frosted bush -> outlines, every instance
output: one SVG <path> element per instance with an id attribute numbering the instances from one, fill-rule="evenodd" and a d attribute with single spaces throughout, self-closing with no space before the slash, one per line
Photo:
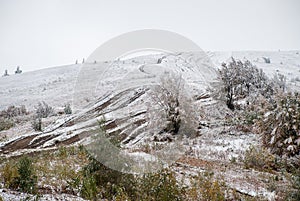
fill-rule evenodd
<path id="1" fill-rule="evenodd" d="M 289 93 L 280 95 L 276 100 L 276 104 L 269 106 L 269 109 L 264 110 L 264 115 L 257 121 L 257 125 L 262 135 L 263 145 L 271 150 L 271 152 L 278 155 L 282 155 L 290 157 L 300 157 L 300 97 L 298 93 L 293 94 Z"/>
<path id="2" fill-rule="evenodd" d="M 9 106 L 7 109 L 0 111 L 0 117 L 6 118 L 10 118 L 8 119 L 18 116 L 20 116 L 29 114 L 26 109 L 24 105 L 18 107 L 16 106 Z"/>
<path id="3" fill-rule="evenodd" d="M 266 57 L 262 57 L 265 63 L 269 63 L 267 64 L 271 63 L 271 62 L 270 58 Z"/>
<path id="4" fill-rule="evenodd" d="M 39 118 L 45 118 L 53 114 L 53 108 L 46 103 L 44 102 L 39 102 L 37 107 L 36 108 L 36 117 Z"/>
<path id="5" fill-rule="evenodd" d="M 65 115 L 66 114 L 72 114 L 72 110 L 70 104 L 66 104 L 64 108 Z"/>
<path id="6" fill-rule="evenodd" d="M 197 135 L 198 120 L 194 110 L 192 100 L 190 100 L 185 92 L 184 86 L 185 84 L 183 78 L 179 75 L 172 73 L 165 73 L 162 77 L 161 75 L 158 85 L 154 86 L 151 91 L 150 94 L 152 101 L 151 107 L 148 108 L 150 115 L 150 124 L 151 130 L 159 129 L 161 130 L 156 130 L 160 133 L 167 133 L 176 134 L 181 133 L 185 135 L 192 136 Z"/>
<path id="7" fill-rule="evenodd" d="M 243 99 L 247 97 L 254 96 L 258 93 L 266 97 L 270 97 L 274 92 L 273 83 L 269 81 L 269 80 L 263 71 L 255 66 L 248 60 L 244 62 L 233 59 L 227 64 L 223 62 L 222 67 L 219 73 L 219 77 L 221 81 L 221 88 L 220 86 L 221 93 L 218 91 L 217 93 L 220 99 L 225 99 L 227 105 L 229 109 L 235 110 L 235 106 L 234 102 L 238 100 Z"/>

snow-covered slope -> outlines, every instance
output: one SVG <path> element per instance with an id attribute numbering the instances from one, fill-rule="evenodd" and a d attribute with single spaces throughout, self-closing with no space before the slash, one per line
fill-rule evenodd
<path id="1" fill-rule="evenodd" d="M 21 74 L 17 74 L 4 77 L 0 77 L 0 109 L 3 109 L 11 105 L 24 105 L 28 108 L 32 109 L 39 101 L 46 101 L 46 102 L 56 106 L 61 106 L 65 103 L 70 102 L 73 94 L 74 85 L 76 80 L 76 78 L 81 66 L 80 64 L 76 65 L 70 65 L 44 69 L 31 72 L 25 72 Z"/>
<path id="2" fill-rule="evenodd" d="M 36 71 L 4 77 L 0 77 L 0 110 L 12 105 L 19 105 L 23 104 L 30 109 L 40 101 L 45 101 L 51 105 L 56 106 L 62 106 L 66 103 L 72 103 L 73 99 L 74 87 L 75 86 L 75 95 L 87 100 L 88 98 L 83 95 L 80 90 L 80 86 L 76 85 L 77 80 L 81 78 L 82 71 L 78 78 L 81 68 L 87 68 L 91 69 L 88 76 L 91 81 L 96 77 L 98 82 L 100 78 L 106 78 L 98 83 L 98 91 L 93 91 L 94 95 L 100 91 L 99 84 L 107 86 L 112 85 L 112 89 L 118 85 L 117 80 L 122 80 L 126 79 L 139 85 L 146 82 L 146 75 L 150 76 L 152 71 L 160 71 L 161 65 L 151 65 L 157 63 L 158 58 L 162 57 L 162 55 L 152 55 L 147 58 L 143 57 L 113 63 L 81 64 L 77 64 L 44 69 Z M 300 55 L 299 51 L 289 51 L 261 52 L 250 51 L 246 52 L 207 52 L 207 58 L 212 59 L 206 63 L 210 66 L 204 70 L 202 65 L 200 72 L 186 74 L 186 80 L 191 81 L 200 80 L 204 75 L 206 79 L 210 78 L 211 69 L 217 69 L 222 62 L 226 62 L 232 57 L 237 58 L 242 60 L 247 59 L 265 71 L 267 75 L 271 77 L 276 73 L 281 73 L 287 76 L 292 85 L 300 86 L 296 80 L 300 79 Z M 184 73 L 184 68 L 188 69 L 190 65 L 196 65 L 189 62 L 194 59 L 192 55 L 182 57 L 178 56 L 169 56 L 162 61 L 162 65 Z M 270 63 L 265 63 L 263 57 L 270 58 Z"/>
<path id="3" fill-rule="evenodd" d="M 227 62 L 232 57 L 243 60 L 247 59 L 265 71 L 270 78 L 276 73 L 284 74 L 287 78 L 288 86 L 291 90 L 300 90 L 300 56 L 297 51 L 279 52 L 226 52 L 184 53 L 164 55 L 151 55 L 125 60 L 111 62 L 79 64 L 52 68 L 5 77 L 0 77 L 0 110 L 4 109 L 11 105 L 25 105 L 31 112 L 39 101 L 44 101 L 56 109 L 60 108 L 67 103 L 71 103 L 73 107 L 73 115 L 58 115 L 42 120 L 45 124 L 42 132 L 34 132 L 29 121 L 25 124 L 17 124 L 14 128 L 0 132 L 0 137 L 7 136 L 6 140 L 0 141 L 0 154 L 7 156 L 19 155 L 23 153 L 44 150 L 54 149 L 59 145 L 67 145 L 79 143 L 88 143 L 89 137 L 100 129 L 98 121 L 105 116 L 106 122 L 106 128 L 109 134 L 118 133 L 126 149 L 133 153 L 145 157 L 139 152 L 132 151 L 139 150 L 138 144 L 149 140 L 152 136 L 147 133 L 149 105 L 149 92 L 152 86 L 156 84 L 165 71 L 173 71 L 181 74 L 186 83 L 185 89 L 189 97 L 193 98 L 196 105 L 202 113 L 204 122 L 200 136 L 194 139 L 184 139 L 182 143 L 187 151 L 185 156 L 176 162 L 173 168 L 184 175 L 193 174 L 208 168 L 212 165 L 217 174 L 225 175 L 227 184 L 234 189 L 248 195 L 260 195 L 270 200 L 274 199 L 275 193 L 267 190 L 263 182 L 255 175 L 264 173 L 247 170 L 237 165 L 232 168 L 223 168 L 224 164 L 231 165 L 230 161 L 243 155 L 249 146 L 259 144 L 259 140 L 256 134 L 244 133 L 225 126 L 224 119 L 230 113 L 225 104 L 214 100 L 210 96 L 207 87 L 213 87 L 217 79 L 217 72 L 222 62 Z M 266 63 L 264 58 L 268 58 L 271 63 Z"/>
<path id="4" fill-rule="evenodd" d="M 42 133 L 31 132 L 26 129 L 20 128 L 18 133 L 24 141 L 24 136 L 29 135 L 30 143 L 19 148 L 45 147 L 52 146 L 61 141 L 73 143 L 83 139 L 85 131 L 97 128 L 99 118 L 105 116 L 109 129 L 113 132 L 117 130 L 123 134 L 122 139 L 130 145 L 142 139 L 145 134 L 141 135 L 142 131 L 147 124 L 145 120 L 149 99 L 147 92 L 150 86 L 157 83 L 164 71 L 173 71 L 182 75 L 186 82 L 186 89 L 189 93 L 190 97 L 201 96 L 205 97 L 207 93 L 207 88 L 212 86 L 217 79 L 217 70 L 222 62 L 226 62 L 232 57 L 243 60 L 248 59 L 260 68 L 264 70 L 268 76 L 272 76 L 276 73 L 281 73 L 287 76 L 289 87 L 295 90 L 299 90 L 300 82 L 300 56 L 298 51 L 279 52 L 229 52 L 183 53 L 163 55 L 149 55 L 126 60 L 120 60 L 112 62 L 80 64 L 51 68 L 0 78 L 0 110 L 12 105 L 25 105 L 31 111 L 39 101 L 44 101 L 55 108 L 61 107 L 67 103 L 73 104 L 74 114 L 68 117 L 58 118 L 47 126 Z M 13 136 L 18 138 L 18 136 L 9 134 L 16 131 L 12 129 L 9 131 L 4 131 L 6 136 Z M 201 104 L 210 104 L 211 99 L 207 98 Z M 264 58 L 269 58 L 271 63 L 265 63 Z M 12 143 L 10 147 L 18 148 Z M 7 144 L 14 139 L 1 144 Z"/>
<path id="5" fill-rule="evenodd" d="M 134 144 L 142 139 L 146 134 L 144 131 L 148 123 L 144 120 L 147 118 L 146 113 L 149 107 L 149 94 L 147 94 L 150 87 L 158 83 L 161 76 L 166 71 L 173 71 L 181 74 L 186 83 L 185 89 L 191 98 L 205 94 L 207 89 L 217 80 L 217 74 L 209 59 L 202 53 L 178 53 L 180 54 L 160 55 L 151 55 L 147 57 L 141 57 L 123 61 L 121 60 L 110 62 L 75 65 L 54 68 L 8 77 L 1 78 L 1 91 L 4 97 L 1 101 L 1 107 L 4 108 L 12 104 L 17 105 L 23 104 L 30 109 L 40 101 L 44 101 L 54 107 L 59 107 L 68 102 L 73 103 L 73 108 L 74 114 L 65 118 L 61 118 L 50 124 L 41 133 L 31 132 L 24 140 L 25 133 L 18 139 L 13 139 L 3 143 L 5 152 L 25 148 L 43 148 L 53 146 L 59 142 L 72 143 L 79 141 L 86 136 L 86 131 L 98 128 L 98 120 L 105 117 L 107 122 L 107 127 L 111 133 L 117 131 L 122 135 L 122 140 L 128 144 Z M 18 141 L 24 142 L 25 141 L 30 143 L 18 143 Z M 12 87 L 8 87 L 9 83 L 12 83 Z M 9 136 L 8 130 L 5 135 Z"/>

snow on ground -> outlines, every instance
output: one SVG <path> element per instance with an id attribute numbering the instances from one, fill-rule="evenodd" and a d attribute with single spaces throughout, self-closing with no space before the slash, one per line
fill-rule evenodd
<path id="1" fill-rule="evenodd" d="M 207 160 L 220 161 L 229 161 L 235 158 L 236 160 L 239 156 L 243 155 L 246 150 L 252 145 L 256 145 L 258 142 L 257 138 L 258 138 L 257 134 L 247 133 L 248 134 L 236 133 L 230 133 L 231 128 L 226 128 L 227 132 L 223 132 L 225 129 L 221 127 L 214 129 L 207 129 L 207 131 L 201 132 L 202 136 L 194 141 L 193 142 L 194 145 L 192 147 L 194 157 L 203 159 Z"/>
<path id="2" fill-rule="evenodd" d="M 74 114 L 70 115 L 55 116 L 45 120 L 47 124 L 44 132 L 38 133 L 31 130 L 29 122 L 18 125 L 6 131 L 1 131 L 0 136 L 6 136 L 5 142 L 0 143 L 0 148 L 18 139 L 23 143 L 28 138 L 28 146 L 24 145 L 24 151 L 17 150 L 10 155 L 16 155 L 55 145 L 59 142 L 68 144 L 77 143 L 87 137 L 84 133 L 90 130 L 95 130 L 98 125 L 98 119 L 105 116 L 110 132 L 122 130 L 121 134 L 128 134 L 124 141 L 129 141 L 127 148 L 139 143 L 146 143 L 147 135 L 142 132 L 146 125 L 143 121 L 146 117 L 144 113 L 147 109 L 147 86 L 157 83 L 159 75 L 168 69 L 182 74 L 189 88 L 190 97 L 199 96 L 206 97 L 198 101 L 197 106 L 204 108 L 205 120 L 209 126 L 201 129 L 201 136 L 186 143 L 186 149 L 189 157 L 192 157 L 192 164 L 187 171 L 192 171 L 196 170 L 197 165 L 214 163 L 217 161 L 222 164 L 216 166 L 225 176 L 227 183 L 241 192 L 251 195 L 262 195 L 271 200 L 275 199 L 273 193 L 268 191 L 261 181 L 249 181 L 245 182 L 245 178 L 255 178 L 255 174 L 244 169 L 235 168 L 224 171 L 221 167 L 223 163 L 228 164 L 232 159 L 241 156 L 249 146 L 259 144 L 259 138 L 253 133 L 245 134 L 237 132 L 223 125 L 225 114 L 229 112 L 226 108 L 210 97 L 206 96 L 208 87 L 211 87 L 217 78 L 217 70 L 222 62 L 227 62 L 232 57 L 243 60 L 248 59 L 259 68 L 263 69 L 270 78 L 276 73 L 287 75 L 288 87 L 293 90 L 300 90 L 300 53 L 296 51 L 258 52 L 248 52 L 207 52 L 205 56 L 200 53 L 186 53 L 144 56 L 127 60 L 120 60 L 113 62 L 77 64 L 52 68 L 5 77 L 0 77 L 0 110 L 12 105 L 24 105 L 31 111 L 39 101 L 44 101 L 55 108 L 60 108 L 67 103 L 73 103 Z M 264 58 L 268 58 L 271 63 L 266 63 Z M 135 153 L 139 156 L 147 157 L 141 153 Z M 6 192 L 1 191 L 1 195 L 6 196 Z M 40 139 L 45 139 L 49 137 L 41 144 Z M 35 149 L 29 146 L 36 144 Z M 129 124 L 136 125 L 132 128 Z"/>
<path id="3" fill-rule="evenodd" d="M 71 102 L 72 98 L 73 90 L 76 79 L 77 74 L 79 71 L 81 65 L 76 65 L 60 66 L 58 67 L 50 68 L 29 72 L 25 72 L 21 74 L 17 74 L 4 77 L 0 77 L 0 108 L 1 110 L 11 105 L 24 105 L 28 108 L 32 109 L 40 101 L 45 101 L 52 105 L 58 106 L 62 106 L 66 103 Z"/>
<path id="4" fill-rule="evenodd" d="M 196 82 L 206 84 L 215 80 L 215 69 L 219 68 L 221 63 L 229 60 L 231 56 L 235 58 L 243 60 L 248 59 L 254 64 L 263 69 L 270 78 L 276 73 L 281 73 L 287 76 L 290 85 L 299 89 L 300 85 L 300 55 L 299 51 L 285 51 L 263 52 L 247 51 L 245 52 L 208 52 L 205 56 L 194 53 L 188 53 L 173 55 L 168 55 L 162 59 L 161 64 L 157 64 L 158 58 L 162 58 L 162 55 L 145 56 L 128 60 L 93 64 L 76 64 L 51 68 L 43 69 L 36 71 L 13 75 L 5 77 L 0 77 L 0 109 L 4 109 L 10 105 L 25 105 L 32 110 L 39 101 L 45 101 L 49 104 L 57 107 L 62 106 L 67 103 L 73 103 L 73 91 L 80 104 L 87 103 L 91 93 L 95 96 L 100 95 L 109 89 L 113 90 L 117 88 L 124 87 L 123 84 L 131 86 L 137 85 L 140 86 L 153 81 L 150 74 L 156 69 L 167 69 L 169 68 L 182 73 L 189 83 Z M 263 57 L 270 59 L 270 63 L 264 63 Z M 203 58 L 199 60 L 194 59 L 195 55 Z M 81 102 L 84 98 L 85 102 Z M 85 90 L 89 88 L 92 90 Z"/>

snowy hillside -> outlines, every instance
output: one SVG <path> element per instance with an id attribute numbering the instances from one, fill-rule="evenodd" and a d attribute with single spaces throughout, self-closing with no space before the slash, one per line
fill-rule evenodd
<path id="1" fill-rule="evenodd" d="M 66 103 L 71 103 L 73 98 L 74 88 L 78 74 L 83 66 L 82 64 L 56 67 L 30 72 L 23 72 L 25 73 L 0 78 L 0 95 L 1 99 L 0 104 L 0 109 L 3 109 L 11 105 L 19 105 L 23 104 L 27 107 L 32 109 L 35 104 L 40 101 L 45 101 L 51 105 L 59 107 L 64 105 Z M 211 61 L 212 65 L 207 68 L 218 69 L 221 63 L 228 61 L 232 57 L 243 60 L 247 59 L 249 60 L 258 67 L 261 68 L 271 77 L 278 72 L 286 75 L 291 86 L 296 86 L 299 90 L 299 82 L 295 81 L 300 79 L 300 55 L 299 51 L 280 51 L 276 52 L 208 52 L 207 54 Z M 135 78 L 129 76 L 139 76 L 137 71 L 137 75 L 129 75 L 128 72 L 134 71 L 137 67 L 149 74 L 153 71 L 159 70 L 161 66 L 150 66 L 156 63 L 159 56 L 150 56 L 153 57 L 145 61 L 145 58 L 135 59 L 128 60 L 114 65 L 108 72 L 106 68 L 107 63 L 89 64 L 83 64 L 86 65 L 90 65 L 95 71 L 91 70 L 90 74 L 96 76 L 92 73 L 98 73 L 96 78 L 103 77 L 107 80 L 106 83 L 113 82 L 117 79 L 127 79 L 132 80 Z M 174 70 L 174 65 L 180 65 L 184 66 L 184 64 L 176 61 L 174 58 L 169 57 L 164 62 Z M 99 71 L 104 68 L 106 70 L 105 74 L 99 76 Z M 196 74 L 194 74 L 192 73 L 186 76 L 188 81 Z M 270 58 L 270 63 L 265 63 L 263 57 Z M 200 81 L 199 74 L 194 79 L 199 79 Z M 142 66 L 143 63 L 147 63 L 149 65 Z M 200 73 L 204 74 L 203 69 Z M 184 69 L 176 69 L 182 71 Z M 127 78 L 123 76 L 127 74 Z M 143 77 L 138 79 L 144 79 Z"/>
<path id="2" fill-rule="evenodd" d="M 176 172 L 190 176 L 213 165 L 218 176 L 226 176 L 225 180 L 228 185 L 239 192 L 253 197 L 261 196 L 269 200 L 275 199 L 275 192 L 268 190 L 260 178 L 255 178 L 255 174 L 267 174 L 255 171 L 249 171 L 240 166 L 227 169 L 222 166 L 225 164 L 231 166 L 231 161 L 240 157 L 252 146 L 260 143 L 256 133 L 246 133 L 237 129 L 233 130 L 226 124 L 227 119 L 232 113 L 223 102 L 214 99 L 211 95 L 211 88 L 215 87 L 218 82 L 218 70 L 223 62 L 229 61 L 232 57 L 242 60 L 250 60 L 253 64 L 262 69 L 270 78 L 279 73 L 287 76 L 287 89 L 293 91 L 300 91 L 300 56 L 298 51 L 256 52 L 227 52 L 187 53 L 152 55 L 110 62 L 77 64 L 46 69 L 15 75 L 0 77 L 0 111 L 12 105 L 18 106 L 25 105 L 29 112 L 27 120 L 21 119 L 19 124 L 12 128 L 0 132 L 0 154 L 6 157 L 41 151 L 51 150 L 63 145 L 86 144 L 90 143 L 91 136 L 99 131 L 99 121 L 105 117 L 105 127 L 110 136 L 118 135 L 118 139 L 122 142 L 122 148 L 129 153 L 142 156 L 144 163 L 148 155 L 141 151 L 151 141 L 165 142 L 175 140 L 167 135 L 162 139 L 157 140 L 149 130 L 155 130 L 148 121 L 156 111 L 151 111 L 155 106 L 151 101 L 151 94 L 165 72 L 174 72 L 181 75 L 185 83 L 183 90 L 194 105 L 196 109 L 195 115 L 202 118 L 198 128 L 200 135 L 193 138 L 185 138 L 180 142 L 184 148 L 185 157 L 178 158 L 173 168 Z M 37 105 L 41 100 L 54 108 L 55 115 L 43 119 L 43 131 L 34 131 L 31 126 L 32 113 Z M 61 112 L 66 104 L 72 104 L 73 114 L 65 114 Z M 253 179 L 244 181 L 246 177 L 253 177 Z"/>
<path id="3" fill-rule="evenodd" d="M 220 67 L 221 63 L 229 61 L 231 57 L 243 60 L 248 59 L 259 68 L 263 69 L 269 77 L 273 77 L 275 73 L 281 73 L 287 77 L 288 88 L 295 90 L 300 90 L 300 56 L 297 51 L 283 52 L 209 52 L 205 55 L 201 53 L 184 53 L 165 55 L 154 55 L 144 56 L 127 60 L 119 60 L 112 62 L 78 64 L 45 69 L 37 71 L 4 77 L 0 77 L 0 89 L 1 99 L 0 110 L 12 105 L 24 105 L 32 111 L 39 101 L 43 101 L 58 110 L 69 102 L 73 107 L 74 114 L 67 117 L 52 117 L 57 120 L 45 127 L 43 136 L 48 138 L 47 142 L 35 145 L 44 147 L 51 146 L 56 142 L 73 137 L 80 141 L 80 133 L 97 127 L 97 121 L 104 116 L 113 131 L 120 128 L 125 135 L 123 140 L 130 144 L 131 139 L 133 144 L 138 132 L 141 140 L 141 131 L 146 125 L 145 114 L 149 100 L 147 93 L 148 87 L 157 83 L 160 76 L 166 71 L 173 71 L 181 74 L 186 83 L 185 89 L 191 98 L 206 96 L 208 88 L 212 87 L 217 80 L 217 71 Z M 7 131 L 2 131 L 2 135 L 15 136 L 28 134 L 40 139 L 41 135 L 34 133 L 24 133 L 24 129 L 15 128 Z M 200 106 L 210 104 L 210 98 L 196 103 Z M 144 122 L 135 124 L 125 123 L 125 119 L 136 122 Z M 66 137 L 62 137 L 71 131 L 75 133 Z M 266 63 L 264 58 L 268 58 L 271 63 Z M 67 128 L 63 125 L 73 125 Z"/>
<path id="4" fill-rule="evenodd" d="M 42 101 L 49 101 L 52 105 L 61 106 L 65 103 L 70 102 L 73 94 L 74 85 L 76 80 L 76 77 L 80 69 L 80 65 L 71 65 L 67 66 L 63 66 L 51 68 L 44 69 L 31 72 L 25 72 L 21 74 L 17 74 L 0 78 L 0 89 L 1 101 L 0 108 L 3 109 L 10 105 L 20 105 L 22 104 L 29 108 L 33 109 L 33 107 L 37 102 Z"/>

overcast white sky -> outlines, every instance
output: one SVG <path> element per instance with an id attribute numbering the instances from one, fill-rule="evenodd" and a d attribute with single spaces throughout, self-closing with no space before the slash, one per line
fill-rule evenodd
<path id="1" fill-rule="evenodd" d="M 80 60 L 84 57 L 88 57 L 97 47 L 107 40 L 126 32 L 148 28 L 169 30 L 185 36 L 194 41 L 204 50 L 300 50 L 300 0 L 294 0 L 170 0 L 45 0 L 0 0 L 0 75 L 7 68 L 11 74 L 18 64 L 25 71 L 54 66 L 74 63 L 76 59 Z"/>

